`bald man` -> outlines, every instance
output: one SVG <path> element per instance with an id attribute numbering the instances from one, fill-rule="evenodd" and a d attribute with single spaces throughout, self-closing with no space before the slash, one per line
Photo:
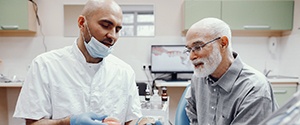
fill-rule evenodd
<path id="1" fill-rule="evenodd" d="M 256 125 L 258 124 L 278 108 L 277 104 L 275 100 L 272 88 L 266 77 L 261 73 L 243 62 L 238 54 L 232 50 L 231 43 L 231 31 L 228 25 L 222 20 L 215 18 L 204 18 L 191 26 L 186 35 L 186 52 L 190 55 L 190 59 L 194 65 L 194 74 L 191 81 L 191 88 L 187 97 L 187 105 L 186 109 L 191 125 L 207 124 L 214 125 Z"/>
<path id="2" fill-rule="evenodd" d="M 133 70 L 128 64 L 111 54 L 114 45 L 119 37 L 119 32 L 122 27 L 122 10 L 118 4 L 111 0 L 89 0 L 86 4 L 81 14 L 78 18 L 78 25 L 80 32 L 78 38 L 74 41 L 73 45 L 60 49 L 44 53 L 38 56 L 33 60 L 19 96 L 15 110 L 14 117 L 25 119 L 27 125 L 73 125 L 77 124 L 84 125 L 102 125 L 104 120 L 107 116 L 111 117 L 121 124 L 129 124 L 132 120 L 136 120 L 142 116 L 138 92 L 136 87 L 135 78 L 135 74 Z"/>

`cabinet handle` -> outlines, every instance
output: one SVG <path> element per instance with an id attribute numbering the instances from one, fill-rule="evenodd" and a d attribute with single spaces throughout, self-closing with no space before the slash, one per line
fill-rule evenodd
<path id="1" fill-rule="evenodd" d="M 244 29 L 270 29 L 271 27 L 270 26 L 262 25 L 247 25 L 242 27 L 244 27 Z"/>
<path id="2" fill-rule="evenodd" d="M 4 25 L 6 26 L 1 26 L 1 29 L 6 30 L 16 30 L 20 27 L 17 25 Z"/>
<path id="3" fill-rule="evenodd" d="M 274 90 L 274 94 L 283 94 L 287 93 L 287 90 Z"/>

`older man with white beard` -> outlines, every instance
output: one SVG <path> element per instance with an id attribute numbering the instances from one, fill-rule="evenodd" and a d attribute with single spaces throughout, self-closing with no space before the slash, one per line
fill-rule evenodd
<path id="1" fill-rule="evenodd" d="M 258 124 L 278 108 L 278 106 L 275 100 L 272 88 L 266 77 L 261 73 L 242 62 L 238 54 L 231 49 L 231 31 L 229 26 L 222 20 L 215 18 L 205 18 L 191 26 L 186 35 L 186 52 L 190 54 L 190 59 L 194 65 L 194 74 L 192 78 L 191 88 L 188 92 L 186 109 L 191 125 L 207 124 L 216 125 L 242 124 L 243 125 L 256 125 Z"/>

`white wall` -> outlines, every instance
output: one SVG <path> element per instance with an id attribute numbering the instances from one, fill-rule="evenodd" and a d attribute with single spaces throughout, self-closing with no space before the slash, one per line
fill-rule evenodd
<path id="1" fill-rule="evenodd" d="M 300 0 L 295 0 L 294 20 L 294 27 L 290 35 L 283 37 L 280 43 L 280 63 L 279 68 L 281 73 L 286 74 L 290 74 L 300 76 L 300 65 L 299 67 L 300 61 L 300 18 Z"/>
<path id="2" fill-rule="evenodd" d="M 147 79 L 142 69 L 142 64 L 150 64 L 150 44 L 184 44 L 184 40 L 181 34 L 181 27 L 183 22 L 182 15 L 182 6 L 183 0 L 129 0 L 117 0 L 118 3 L 123 4 L 153 4 L 155 9 L 155 19 L 156 37 L 138 37 L 120 38 L 115 47 L 114 54 L 128 63 L 133 67 L 136 73 L 137 81 L 146 81 Z M 268 36 L 264 37 L 233 37 L 233 47 L 240 55 L 243 60 L 247 63 L 260 71 L 264 71 L 265 65 L 276 73 L 284 75 L 300 75 L 299 65 L 300 63 L 300 38 L 299 24 L 300 20 L 299 14 L 300 10 L 300 0 L 295 0 L 294 27 L 293 31 L 289 35 L 279 38 L 278 49 L 276 55 L 271 55 L 268 49 Z M 0 73 L 2 73 L 9 76 L 16 75 L 21 78 L 25 77 L 27 69 L 32 59 L 39 54 L 45 51 L 43 44 L 43 38 L 39 30 L 35 37 L 0 37 L 0 58 L 2 62 L 0 65 Z M 39 14 L 42 24 L 42 29 L 45 36 L 45 41 L 48 51 L 66 46 L 72 44 L 75 38 L 63 36 L 63 21 L 63 4 L 84 4 L 87 0 L 36 0 L 39 7 Z"/>
<path id="3" fill-rule="evenodd" d="M 156 37 L 134 37 L 120 38 L 116 44 L 114 54 L 130 64 L 134 69 L 136 71 L 137 81 L 145 81 L 146 77 L 143 72 L 142 67 L 143 64 L 150 64 L 150 44 L 184 44 L 184 39 L 181 35 L 181 27 L 183 23 L 182 14 L 182 6 L 183 0 L 164 1 L 158 0 L 130 0 L 132 1 L 117 0 L 118 3 L 123 4 L 154 4 L 155 12 Z M 39 54 L 45 51 L 43 44 L 43 38 L 39 30 L 35 37 L 0 37 L 0 58 L 3 62 L 0 66 L 0 73 L 7 75 L 16 75 L 22 78 L 24 77 L 31 60 Z M 275 71 L 279 71 L 278 67 L 279 61 L 281 59 L 287 60 L 293 58 L 292 54 L 296 52 L 292 49 L 297 47 L 297 37 L 299 24 L 294 24 L 295 28 L 290 36 L 279 38 L 279 48 L 281 53 L 275 55 L 282 57 L 272 61 L 268 61 L 270 58 L 270 54 L 268 50 L 268 37 L 233 37 L 233 47 L 241 56 L 244 61 L 258 70 L 263 71 L 266 62 L 277 62 L 276 65 L 267 66 L 267 67 L 276 68 Z M 39 7 L 39 14 L 42 24 L 42 30 L 45 35 L 45 41 L 48 51 L 53 49 L 60 48 L 67 45 L 71 45 L 75 39 L 75 37 L 64 37 L 63 34 L 64 29 L 63 28 L 63 4 L 84 4 L 86 0 L 53 0 L 49 1 L 43 0 L 38 0 L 37 3 Z M 281 73 L 287 74 L 287 68 L 291 75 L 295 75 L 298 73 L 295 68 L 296 64 L 294 59 L 294 65 L 280 65 Z M 295 23 L 299 21 L 299 17 L 295 16 Z M 299 2 L 296 0 L 296 9 Z M 286 64 L 284 60 L 281 64 Z M 295 15 L 297 15 L 297 11 L 295 11 Z"/>
<path id="4" fill-rule="evenodd" d="M 152 4 L 155 6 L 156 22 L 156 37 L 143 37 L 137 38 L 133 37 L 127 38 L 120 38 L 116 44 L 114 54 L 130 64 L 136 72 L 137 76 L 137 81 L 145 81 L 146 77 L 142 71 L 142 64 L 149 64 L 150 44 L 183 44 L 181 36 L 181 10 L 174 9 L 170 15 L 168 7 L 173 6 L 177 8 L 182 6 L 182 0 L 173 1 L 173 2 L 154 0 L 156 1 L 150 0 L 139 1 L 141 0 L 128 1 L 118 0 L 119 4 Z M 22 77 L 24 77 L 31 60 L 36 56 L 44 51 L 43 38 L 39 30 L 36 37 L 0 37 L 0 58 L 3 62 L 0 66 L 0 73 L 10 76 L 15 75 Z M 60 48 L 67 45 L 71 45 L 75 39 L 71 37 L 67 38 L 63 36 L 63 21 L 64 23 L 63 14 L 63 4 L 84 4 L 87 0 L 53 0 L 49 1 L 41 0 L 36 0 L 39 7 L 39 14 L 42 24 L 42 30 L 45 35 L 45 41 L 48 51 L 53 49 Z"/>

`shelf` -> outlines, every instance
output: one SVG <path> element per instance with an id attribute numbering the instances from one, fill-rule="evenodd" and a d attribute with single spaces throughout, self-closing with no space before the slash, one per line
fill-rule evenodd
<path id="1" fill-rule="evenodd" d="M 270 80 L 270 78 L 267 80 L 273 84 L 283 83 L 288 84 L 299 84 L 299 79 L 297 78 L 298 79 L 293 79 L 283 78 L 285 79 L 281 78 L 283 79 L 271 78 Z"/>

